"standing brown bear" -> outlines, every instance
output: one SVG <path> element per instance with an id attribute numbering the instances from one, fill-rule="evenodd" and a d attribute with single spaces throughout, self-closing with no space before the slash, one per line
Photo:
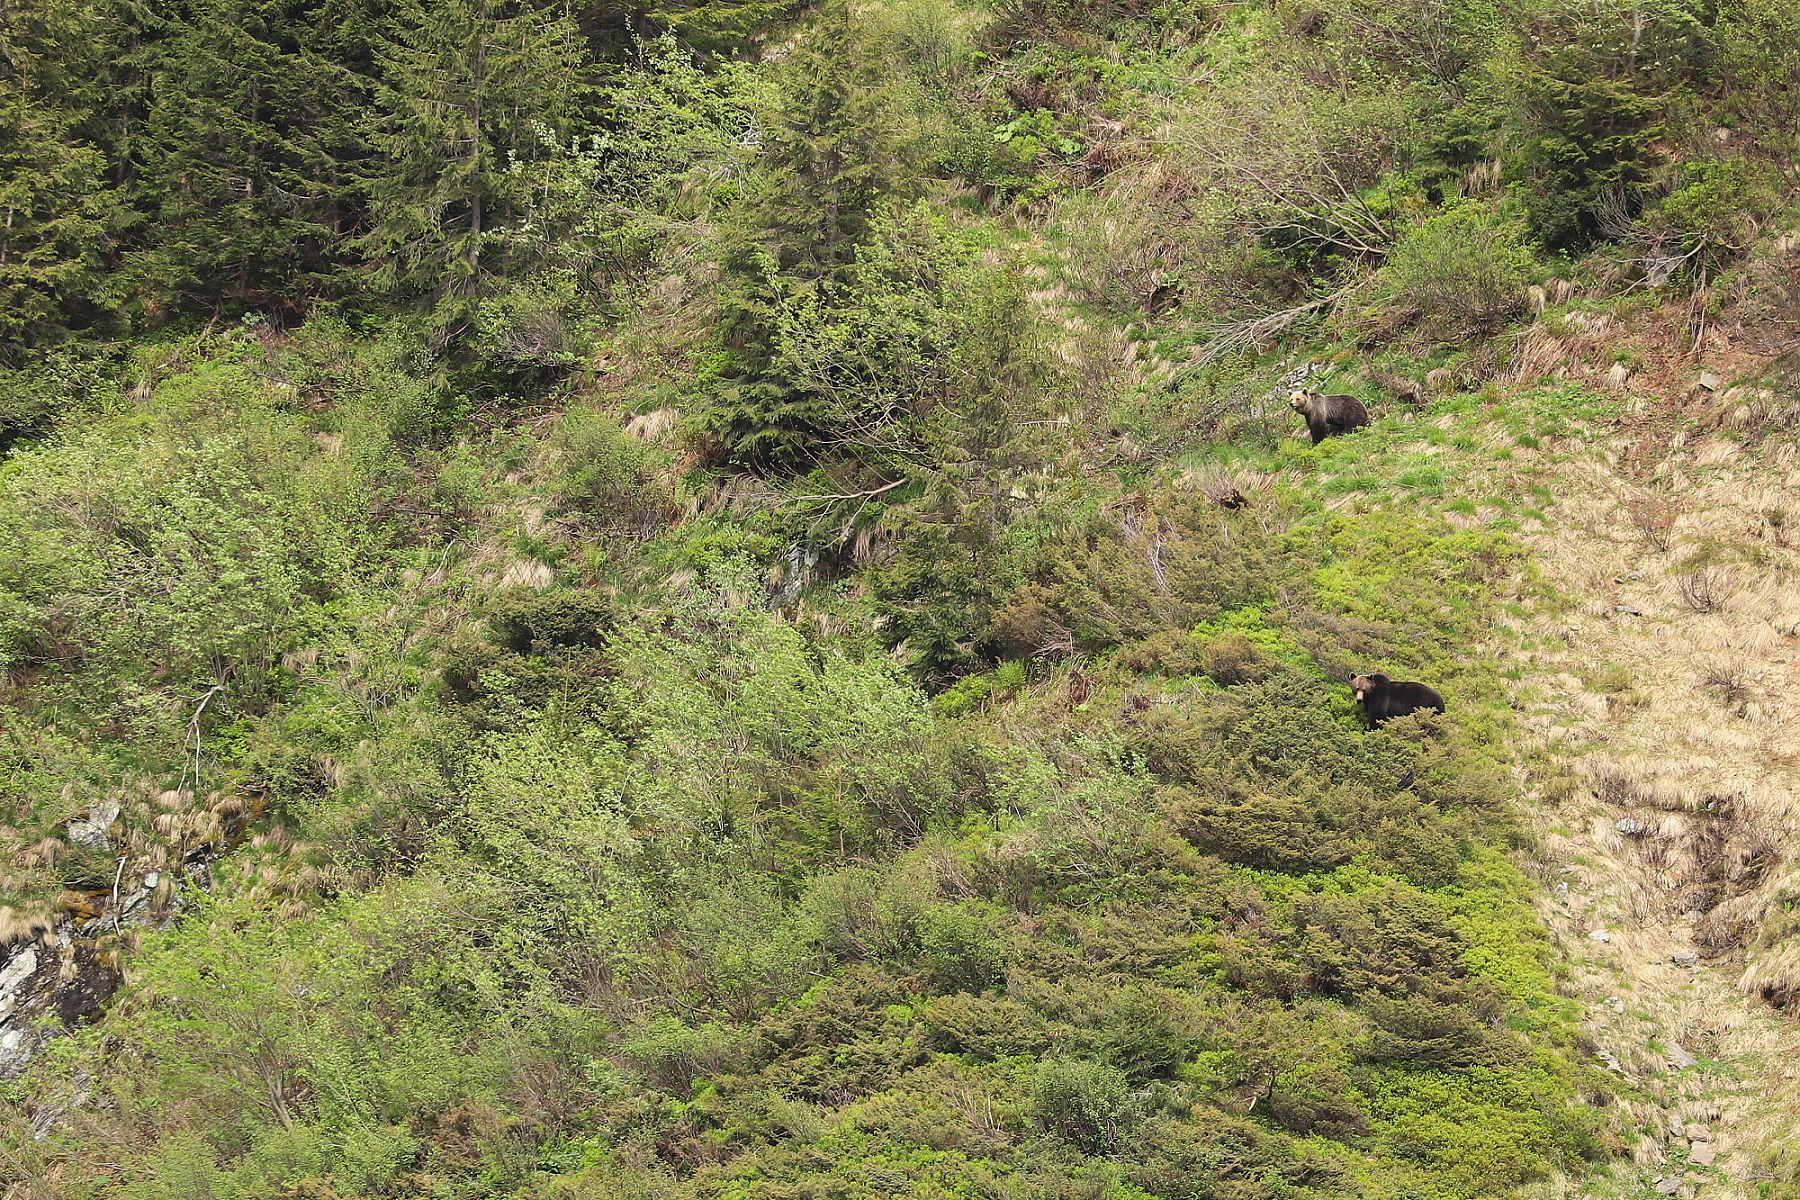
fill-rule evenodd
<path id="1" fill-rule="evenodd" d="M 1388 720 L 1422 710 L 1447 711 L 1442 696 L 1427 685 L 1415 682 L 1393 681 L 1381 673 L 1356 676 L 1350 683 L 1355 698 L 1363 705 L 1370 726 L 1376 726 Z"/>
<path id="2" fill-rule="evenodd" d="M 1297 388 L 1290 396 L 1290 403 L 1294 410 L 1306 418 L 1313 444 L 1317 445 L 1332 434 L 1342 434 L 1370 424 L 1370 416 L 1364 405 L 1356 397 L 1344 394 L 1326 395 Z"/>

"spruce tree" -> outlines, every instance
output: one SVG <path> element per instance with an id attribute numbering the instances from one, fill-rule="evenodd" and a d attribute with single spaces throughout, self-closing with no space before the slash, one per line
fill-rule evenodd
<path id="1" fill-rule="evenodd" d="M 799 472 L 819 462 L 818 443 L 830 440 L 829 407 L 782 371 L 775 346 L 776 313 L 799 292 L 812 292 L 828 306 L 853 277 L 857 251 L 875 207 L 909 174 L 903 166 L 909 144 L 904 119 L 886 82 L 883 59 L 843 0 L 830 0 L 784 72 L 781 101 L 769 115 L 760 188 L 746 208 L 746 224 L 724 265 L 737 281 L 720 326 L 730 358 L 712 388 L 712 402 L 701 420 L 703 430 L 723 448 L 726 459 L 760 472 Z"/>
<path id="2" fill-rule="evenodd" d="M 0 363 L 14 366 L 25 351 L 57 340 L 106 312 L 101 271 L 112 204 L 102 180 L 104 156 L 72 134 L 80 116 L 34 102 L 10 81 L 0 80 Z"/>
<path id="3" fill-rule="evenodd" d="M 429 302 L 444 336 L 454 336 L 466 325 L 485 282 L 503 269 L 498 245 L 516 206 L 517 175 L 508 168 L 539 153 L 546 141 L 564 134 L 575 93 L 581 49 L 576 24 L 565 10 L 490 0 L 403 0 L 394 37 L 382 48 L 378 120 L 370 138 L 382 157 L 367 183 L 373 226 L 360 245 L 375 267 L 376 285 L 399 295 Z"/>
<path id="4" fill-rule="evenodd" d="M 56 341 L 107 316 L 109 308 L 102 273 L 115 206 L 105 180 L 105 155 L 92 141 L 95 128 L 91 115 L 103 95 L 101 67 L 108 55 L 111 28 L 102 7 L 77 9 L 56 0 L 14 0 L 0 7 L 0 363 L 14 364 L 35 347 Z"/>
<path id="5" fill-rule="evenodd" d="M 773 116 L 765 146 L 771 172 L 757 208 L 763 244 L 774 251 L 783 272 L 807 279 L 838 277 L 854 260 L 855 245 L 865 236 L 873 207 L 903 179 L 906 142 L 904 118 L 886 81 L 883 61 L 843 0 L 833 0 L 821 12 L 808 39 L 791 60 L 781 103 Z"/>
<path id="6" fill-rule="evenodd" d="M 359 162 L 368 154 L 359 132 L 374 87 L 368 76 L 372 16 L 361 0 L 187 0 L 140 16 L 138 48 L 127 60 L 129 112 L 120 144 L 135 221 L 127 267 L 140 294 L 168 305 L 224 309 L 278 305 L 296 307 L 331 287 L 345 257 L 344 235 L 358 224 L 353 188 Z"/>

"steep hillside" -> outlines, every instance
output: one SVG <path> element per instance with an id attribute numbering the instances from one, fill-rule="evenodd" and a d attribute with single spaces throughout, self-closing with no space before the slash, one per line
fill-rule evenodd
<path id="1" fill-rule="evenodd" d="M 932 0 L 589 8 L 524 1 L 207 0 L 149 8 L 32 0 L 0 15 L 0 978 L 0 1156 L 10 1200 L 958 1197 L 1150 1200 L 1800 1195 L 1794 673 L 1800 672 L 1797 159 L 1800 14 L 1785 0 L 1288 0 L 1140 5 Z M 1368 671 L 1431 685 L 1448 704 L 1370 727 L 1347 684 Z M 1290 397 L 1349 394 L 1372 420 L 1314 444 Z"/>

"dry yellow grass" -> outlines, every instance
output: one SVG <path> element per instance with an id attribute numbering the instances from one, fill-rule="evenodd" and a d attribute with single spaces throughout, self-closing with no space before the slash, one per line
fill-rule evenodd
<path id="1" fill-rule="evenodd" d="M 1773 1006 L 1800 1001 L 1800 944 L 1767 944 L 1765 921 L 1800 890 L 1800 551 L 1787 543 L 1786 512 L 1800 512 L 1791 448 L 1753 450 L 1716 436 L 1670 447 L 1649 481 L 1626 477 L 1623 445 L 1558 465 L 1550 528 L 1530 538 L 1543 573 L 1572 603 L 1517 623 L 1525 648 L 1505 651 L 1522 670 L 1517 694 L 1529 732 L 1520 757 L 1539 764 L 1531 794 L 1549 892 L 1543 914 L 1574 972 L 1571 992 L 1587 1002 L 1589 1032 L 1646 1097 L 1627 1104 L 1644 1128 L 1666 1131 L 1670 1115 L 1711 1125 L 1722 1178 L 1711 1175 L 1701 1195 L 1754 1197 L 1756 1162 L 1786 1134 L 1783 1114 L 1800 1111 L 1800 1038 Z M 1667 1135 L 1640 1141 L 1632 1156 L 1648 1168 L 1679 1159 Z"/>

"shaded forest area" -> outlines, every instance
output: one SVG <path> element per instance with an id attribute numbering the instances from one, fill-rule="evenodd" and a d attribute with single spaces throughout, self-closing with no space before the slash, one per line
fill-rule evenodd
<path id="1" fill-rule="evenodd" d="M 1686 338 L 1773 288 L 1768 247 L 1800 183 L 1800 12 L 1785 0 L 1283 0 L 1267 3 L 900 0 L 589 9 L 478 1 L 114 5 L 27 0 L 0 11 L 0 852 L 0 1061 L 7 1196 L 196 1200 L 382 1197 L 1470 1198 L 1602 1177 L 1639 1135 L 1583 1036 L 1522 871 L 1502 618 L 1557 603 L 1516 535 L 1547 498 L 1522 464 L 1504 498 L 1467 492 L 1465 467 L 1570 438 L 1618 409 L 1601 386 L 1530 371 L 1527 332 L 1684 304 Z M 1365 670 L 1432 681 L 1450 708 L 1366 728 L 1344 683 Z M 1371 429 L 1306 446 L 1286 394 L 1317 378 L 1370 403 Z M 1768 1170 L 1769 1196 L 1799 1195 L 1791 1163 Z"/>

